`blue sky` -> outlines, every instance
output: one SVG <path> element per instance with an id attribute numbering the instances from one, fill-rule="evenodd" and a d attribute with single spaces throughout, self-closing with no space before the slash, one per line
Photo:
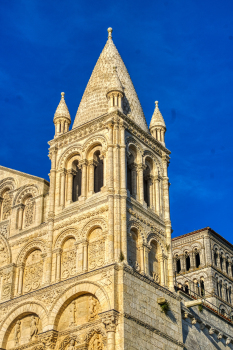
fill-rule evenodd
<path id="1" fill-rule="evenodd" d="M 73 121 L 81 98 L 95 64 L 107 40 L 107 29 L 110 25 L 113 29 L 113 39 L 128 69 L 142 105 L 148 124 L 153 113 L 155 100 L 159 100 L 159 106 L 167 125 L 166 144 L 171 151 L 171 162 L 169 167 L 171 215 L 173 230 L 173 237 L 209 226 L 233 243 L 232 233 L 233 219 L 232 211 L 233 185 L 233 169 L 232 122 L 233 100 L 232 92 L 233 82 L 233 0 L 217 1 L 181 0 L 137 1 L 139 0 L 117 1 L 92 1 L 68 0 L 64 1 L 38 0 L 0 0 L 0 24 L 1 44 L 0 67 L 0 99 L 1 133 L 0 164 L 21 171 L 48 179 L 50 164 L 48 157 L 48 141 L 54 137 L 53 116 L 60 99 L 60 92 L 65 91 L 67 104 Z"/>

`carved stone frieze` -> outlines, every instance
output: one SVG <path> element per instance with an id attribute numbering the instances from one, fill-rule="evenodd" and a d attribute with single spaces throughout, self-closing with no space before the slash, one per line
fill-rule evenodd
<path id="1" fill-rule="evenodd" d="M 44 347 L 49 350 L 51 349 L 55 349 L 58 335 L 58 332 L 54 330 L 52 330 L 39 334 L 41 343 L 43 343 Z"/>
<path id="2" fill-rule="evenodd" d="M 151 231 L 152 230 L 163 236 L 165 236 L 165 232 L 160 228 L 162 227 L 157 226 L 149 220 L 145 218 L 146 217 L 139 214 L 130 208 L 127 209 L 127 210 L 129 213 L 131 215 L 147 226 L 150 227 L 150 233 Z"/>
<path id="3" fill-rule="evenodd" d="M 0 235 L 5 236 L 3 237 L 8 238 L 9 234 L 9 220 L 7 221 L 2 222 L 4 223 L 0 223 Z"/>

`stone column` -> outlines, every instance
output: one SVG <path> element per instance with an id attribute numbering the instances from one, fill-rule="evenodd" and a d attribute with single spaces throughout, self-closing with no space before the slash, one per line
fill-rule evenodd
<path id="1" fill-rule="evenodd" d="M 139 200 L 142 205 L 144 204 L 144 193 L 143 178 L 143 174 L 144 166 L 143 164 L 139 164 L 137 168 L 138 169 L 139 185 Z"/>
<path id="2" fill-rule="evenodd" d="M 63 209 L 65 205 L 65 192 L 66 176 L 66 169 L 63 169 L 62 173 L 61 174 L 61 184 L 60 199 L 60 204 L 62 207 Z"/>
<path id="3" fill-rule="evenodd" d="M 149 256 L 150 246 L 146 245 L 144 245 L 144 259 L 145 269 L 145 273 L 146 275 L 150 275 L 149 268 Z"/>
<path id="4" fill-rule="evenodd" d="M 161 280 L 160 282 L 162 286 L 165 286 L 165 278 L 164 263 L 164 258 L 163 254 L 161 254 L 157 257 L 159 258 L 160 266 L 160 270 Z"/>
<path id="5" fill-rule="evenodd" d="M 115 154 L 114 159 L 114 187 L 115 191 L 114 202 L 114 251 L 115 261 L 119 261 L 121 246 L 121 220 L 120 216 L 121 212 L 120 203 L 120 156 L 119 135 L 119 121 L 117 117 L 114 120 L 114 154 Z"/>
<path id="6" fill-rule="evenodd" d="M 59 282 L 61 278 L 61 261 L 62 249 L 60 248 L 59 247 L 56 251 L 56 282 Z"/>
<path id="7" fill-rule="evenodd" d="M 42 281 L 42 285 L 46 285 L 46 276 L 47 272 L 46 269 L 46 265 L 47 261 L 46 260 L 47 254 L 45 253 L 43 254 L 41 254 L 41 256 L 43 263 L 43 270 Z"/>
<path id="8" fill-rule="evenodd" d="M 87 272 L 88 268 L 88 243 L 87 241 L 83 241 L 82 244 L 83 242 L 83 272 Z"/>
<path id="9" fill-rule="evenodd" d="M 84 199 L 86 198 L 86 194 L 87 190 L 86 192 L 87 182 L 87 164 L 88 164 L 86 159 L 82 161 L 81 160 L 80 165 L 82 165 L 82 177 L 81 194 L 82 198 Z"/>
<path id="10" fill-rule="evenodd" d="M 69 204 L 73 202 L 72 198 L 73 188 L 73 181 L 74 173 L 73 169 L 71 169 L 67 171 L 68 175 L 67 190 L 67 201 Z"/>
<path id="11" fill-rule="evenodd" d="M 90 195 L 94 194 L 94 161 L 93 159 L 88 161 L 89 177 L 89 187 L 88 191 Z"/>
<path id="12" fill-rule="evenodd" d="M 156 202 L 155 205 L 155 211 L 158 216 L 159 216 L 160 212 L 160 183 L 159 185 L 160 180 L 158 175 L 156 175 L 155 178 L 155 199 L 156 197 L 155 202 Z"/>
<path id="13" fill-rule="evenodd" d="M 113 171 L 114 173 L 113 164 L 113 121 L 108 124 L 109 135 L 108 154 L 108 200 L 109 204 L 108 217 L 108 224 L 109 228 L 108 239 L 108 246 L 109 252 L 108 250 L 109 263 L 113 261 L 114 257 L 114 192 Z"/>
<path id="14" fill-rule="evenodd" d="M 226 259 L 223 255 L 223 261 L 222 265 L 223 269 L 222 270 L 225 274 L 226 272 Z"/>
<path id="15" fill-rule="evenodd" d="M 25 206 L 24 204 L 20 204 L 18 211 L 18 228 L 20 231 L 23 227 L 23 214 Z"/>
<path id="16" fill-rule="evenodd" d="M 210 238 L 209 234 L 205 233 L 204 238 L 205 255 L 205 259 L 206 259 L 204 263 L 205 265 L 210 264 L 214 264 L 214 260 L 212 255 L 211 253 L 211 249 Z"/>
<path id="17" fill-rule="evenodd" d="M 139 248 L 140 250 L 140 270 L 142 271 L 139 271 L 143 274 L 145 273 L 145 269 L 144 256 L 144 245 L 143 245 Z"/>
<path id="18" fill-rule="evenodd" d="M 101 317 L 102 321 L 105 326 L 107 334 L 107 350 L 115 350 L 115 335 L 116 329 L 118 322 L 119 314 L 117 311 L 113 310 L 110 310 L 106 312 L 98 315 Z"/>
<path id="19" fill-rule="evenodd" d="M 121 182 L 121 217 L 120 216 L 121 224 L 121 250 L 124 256 L 125 261 L 127 261 L 127 221 L 126 202 L 127 198 L 126 179 L 126 175 L 127 165 L 126 158 L 125 131 L 125 126 L 123 122 L 121 125 L 120 123 L 120 142 L 121 146 L 120 147 L 120 160 L 121 174 L 120 178 Z"/>
<path id="20" fill-rule="evenodd" d="M 55 147 L 50 149 L 50 153 L 49 154 L 51 161 L 50 181 L 49 198 L 49 202 L 48 223 L 48 248 L 46 272 L 47 272 L 46 277 L 46 284 L 50 284 L 51 279 L 52 265 L 52 254 L 53 232 L 54 221 L 55 199 L 56 177 L 56 166 L 57 148 Z"/>
<path id="21" fill-rule="evenodd" d="M 25 265 L 23 264 L 22 264 L 17 268 L 19 268 L 19 272 L 18 287 L 18 295 L 21 295 L 22 294 L 23 286 L 23 277 L 24 269 Z"/>
<path id="22" fill-rule="evenodd" d="M 43 343 L 44 347 L 45 350 L 53 350 L 55 349 L 58 335 L 58 332 L 54 330 L 50 330 L 39 334 L 39 338 L 41 343 Z"/>
<path id="23" fill-rule="evenodd" d="M 2 207 L 3 199 L 4 198 L 0 197 L 0 221 L 2 221 Z"/>
<path id="24" fill-rule="evenodd" d="M 83 247 L 80 241 L 75 243 L 76 249 L 76 273 L 81 273 L 82 271 L 83 265 L 82 267 L 83 263 Z"/>
<path id="25" fill-rule="evenodd" d="M 35 198 L 35 225 L 39 225 L 38 226 L 42 223 L 43 211 L 43 195 L 41 195 Z"/>

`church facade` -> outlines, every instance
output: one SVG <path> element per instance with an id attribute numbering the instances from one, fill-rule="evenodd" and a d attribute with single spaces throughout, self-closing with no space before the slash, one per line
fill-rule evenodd
<path id="1" fill-rule="evenodd" d="M 208 331 L 209 323 L 195 316 L 186 305 L 191 296 L 174 289 L 174 279 L 169 200 L 169 181 L 167 173 L 170 152 L 165 145 L 166 126 L 157 101 L 149 130 L 130 76 L 112 40 L 112 29 L 108 28 L 107 42 L 95 66 L 79 106 L 72 129 L 70 129 L 71 119 L 63 92 L 54 116 L 55 136 L 49 143 L 49 156 L 51 160 L 50 181 L 0 166 L 0 349 L 31 350 L 54 349 L 64 350 L 165 349 L 192 349 L 192 340 L 185 346 L 184 331 L 188 319 L 195 320 Z M 220 349 L 231 346 L 233 336 L 230 323 L 221 317 L 226 330 L 222 337 Z M 214 314 L 212 324 L 217 320 Z M 209 336 L 206 344 L 211 344 Z"/>

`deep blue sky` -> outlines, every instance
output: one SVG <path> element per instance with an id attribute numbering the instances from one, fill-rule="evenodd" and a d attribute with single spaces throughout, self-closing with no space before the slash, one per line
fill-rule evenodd
<path id="1" fill-rule="evenodd" d="M 68 0 L 64 1 L 40 0 L 0 0 L 0 24 L 1 44 L 0 67 L 0 100 L 1 134 L 0 164 L 21 171 L 48 179 L 50 168 L 47 142 L 54 137 L 53 116 L 60 99 L 60 92 L 65 91 L 67 104 L 73 121 L 82 95 L 95 64 L 107 40 L 107 27 L 113 27 L 113 39 L 128 69 L 142 105 L 148 124 L 153 113 L 155 100 L 159 100 L 159 106 L 167 126 L 166 145 L 172 151 L 169 169 L 170 186 L 171 218 L 175 236 L 209 226 L 233 243 L 232 232 L 233 221 L 232 208 L 233 165 L 232 126 L 233 98 L 232 94 L 233 78 L 233 0 L 218 1 L 202 0 L 140 1 L 132 0 L 92 1 Z"/>

